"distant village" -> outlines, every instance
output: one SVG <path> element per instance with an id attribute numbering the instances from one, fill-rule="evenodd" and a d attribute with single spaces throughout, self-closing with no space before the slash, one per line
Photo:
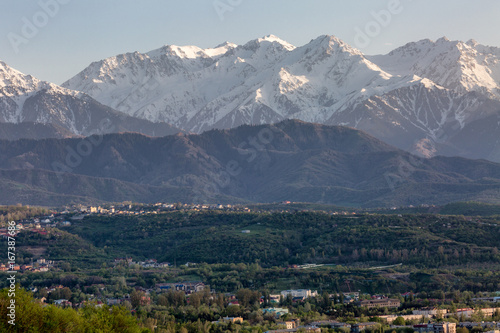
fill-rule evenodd
<path id="1" fill-rule="evenodd" d="M 140 204 L 124 203 L 117 205 L 88 206 L 78 205 L 69 206 L 58 212 L 58 214 L 75 214 L 74 219 L 82 218 L 87 215 L 91 214 L 112 215 L 146 215 L 157 214 L 166 212 L 181 211 L 190 211 L 219 210 L 223 211 L 254 212 L 261 212 L 261 210 L 243 205 L 219 204 L 193 204 L 171 203 L 162 203 L 158 202 L 153 204 Z M 289 201 L 284 201 L 276 204 L 283 208 L 278 211 L 287 212 L 291 212 L 294 210 L 286 209 L 287 205 L 293 204 Z M 333 215 L 355 215 L 355 211 L 329 211 Z"/>
<path id="2" fill-rule="evenodd" d="M 125 203 L 113 205 L 92 206 L 78 205 L 67 206 L 57 210 L 52 210 L 51 214 L 16 221 L 15 228 L 16 232 L 26 232 L 35 233 L 46 237 L 50 232 L 50 228 L 58 228 L 63 229 L 72 225 L 72 223 L 83 220 L 86 216 L 93 215 L 120 216 L 131 216 L 154 215 L 164 213 L 179 211 L 194 211 L 213 210 L 230 211 L 249 212 L 253 209 L 243 205 L 219 204 L 193 204 L 171 203 L 137 204 Z M 6 262 L 0 262 L 0 271 L 4 271 L 13 270 L 18 271 L 45 272 L 57 268 L 61 262 L 57 262 L 52 261 L 47 258 L 40 257 L 30 263 L 16 264 L 12 267 L 9 267 Z M 142 262 L 134 262 L 129 258 L 120 261 L 127 261 L 130 265 L 134 264 L 146 268 L 168 267 L 170 263 L 157 263 L 155 259 L 148 259 Z M 0 237 L 6 240 L 9 236 L 7 227 L 0 227 Z M 355 215 L 355 212 L 341 211 L 332 211 L 331 214 L 336 215 Z M 278 203 L 283 206 L 291 204 L 290 200 Z M 242 230 L 241 233 L 250 233 L 250 230 Z M 281 210 L 285 213 L 289 210 Z M 260 212 L 260 210 L 254 210 L 253 211 Z"/>

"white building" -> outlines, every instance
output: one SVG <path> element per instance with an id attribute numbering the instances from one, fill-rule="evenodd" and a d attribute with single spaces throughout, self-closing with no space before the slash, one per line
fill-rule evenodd
<path id="1" fill-rule="evenodd" d="M 318 296 L 317 291 L 311 292 L 311 290 L 309 289 L 299 289 L 297 290 L 287 290 L 281 291 L 281 295 L 285 298 L 290 295 L 292 298 L 299 297 L 306 298 Z"/>
<path id="2" fill-rule="evenodd" d="M 446 309 L 428 308 L 423 308 L 418 310 L 414 310 L 411 312 L 415 315 L 420 315 L 428 317 L 435 316 L 439 314 L 444 315 L 448 312 L 447 311 Z"/>

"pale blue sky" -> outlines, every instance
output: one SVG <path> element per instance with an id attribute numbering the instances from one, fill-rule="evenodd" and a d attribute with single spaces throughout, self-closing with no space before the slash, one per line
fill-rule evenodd
<path id="1" fill-rule="evenodd" d="M 500 19 L 500 0 L 483 0 L 474 2 L 469 0 L 400 0 L 400 5 L 387 23 L 376 23 L 372 13 L 388 9 L 395 0 L 185 0 L 0 0 L 2 7 L 0 14 L 0 60 L 21 71 L 58 84 L 73 76 L 92 62 L 121 53 L 137 51 L 144 52 L 169 44 L 211 47 L 226 41 L 241 44 L 272 33 L 298 47 L 323 34 L 335 35 L 367 54 L 386 53 L 398 46 L 425 38 L 436 39 L 445 36 L 453 40 L 468 40 L 473 38 L 482 44 L 500 46 Z M 53 6 L 49 6 L 49 15 L 45 14 L 40 4 L 55 2 L 65 3 L 52 15 Z M 26 21 L 38 24 L 37 32 L 26 35 L 21 31 Z M 356 37 L 358 31 L 373 27 L 369 43 Z"/>

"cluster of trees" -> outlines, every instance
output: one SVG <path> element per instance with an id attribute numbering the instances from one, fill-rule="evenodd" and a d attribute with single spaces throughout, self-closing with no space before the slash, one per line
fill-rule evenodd
<path id="1" fill-rule="evenodd" d="M 69 271 L 52 271 L 34 274 L 30 273 L 18 275 L 17 280 L 24 288 L 37 287 L 40 293 L 46 288 L 61 285 L 71 290 L 71 299 L 63 296 L 75 303 L 81 302 L 85 294 L 92 294 L 98 297 L 112 298 L 131 293 L 135 287 L 152 288 L 158 283 L 173 281 L 199 280 L 204 282 L 214 289 L 221 292 L 234 292 L 241 289 L 265 290 L 276 291 L 287 289 L 296 289 L 307 288 L 334 293 L 347 292 L 351 289 L 371 294 L 384 293 L 404 293 L 409 291 L 418 292 L 425 290 L 429 293 L 437 291 L 448 293 L 455 291 L 466 292 L 492 292 L 500 290 L 500 265 L 475 266 L 461 269 L 452 268 L 420 269 L 405 266 L 386 269 L 386 275 L 370 269 L 350 268 L 343 266 L 326 266 L 316 269 L 303 269 L 275 267 L 263 267 L 257 263 L 247 264 L 206 264 L 202 263 L 191 267 L 184 266 L 152 270 L 119 265 L 89 270 L 72 267 Z M 0 279 L 0 288 L 6 287 L 9 282 L 5 279 Z M 102 285 L 105 289 L 97 287 Z"/>
<path id="2" fill-rule="evenodd" d="M 448 204 L 440 208 L 439 211 L 442 214 L 455 215 L 478 216 L 500 216 L 500 205 L 491 204 L 475 202 L 459 202 Z"/>
<path id="3" fill-rule="evenodd" d="M 49 229 L 47 235 L 21 231 L 18 236 L 19 242 L 25 246 L 46 247 L 49 258 L 69 263 L 65 269 L 99 267 L 117 257 L 133 256 L 137 260 L 149 258 L 172 262 L 188 262 L 227 263 L 232 262 L 253 263 L 258 262 L 262 267 L 282 266 L 314 262 L 343 264 L 362 263 L 369 266 L 401 263 L 422 268 L 440 267 L 444 265 L 489 264 L 500 264 L 498 245 L 500 237 L 500 228 L 494 218 L 471 219 L 458 216 L 418 215 L 362 215 L 354 217 L 334 216 L 322 213 L 243 213 L 214 211 L 208 212 L 181 211 L 153 216 L 135 216 L 119 217 L 91 216 L 63 231 L 55 228 Z M 16 261 L 20 264 L 30 262 L 34 255 L 20 247 Z M 242 234 L 243 229 L 249 229 L 251 234 Z"/>
<path id="4" fill-rule="evenodd" d="M 13 221 L 18 221 L 24 219 L 45 215 L 49 213 L 49 210 L 46 208 L 17 205 L 15 206 L 0 206 L 0 225 L 4 225 L 6 222 Z"/>
<path id="5" fill-rule="evenodd" d="M 263 266 L 282 266 L 309 262 L 342 264 L 355 262 L 402 263 L 424 267 L 438 267 L 444 265 L 459 265 L 469 263 L 500 263 L 500 255 L 497 247 L 500 236 L 500 227 L 494 218 L 485 218 L 479 221 L 457 216 L 423 215 L 380 215 L 336 216 L 312 212 L 284 213 L 246 213 L 211 211 L 204 212 L 187 211 L 147 216 L 109 217 L 91 216 L 67 229 L 99 248 L 106 247 L 123 256 L 154 257 L 161 261 L 180 262 L 184 261 L 213 263 L 236 262 L 252 263 L 257 261 Z M 249 234 L 242 234 L 243 229 L 251 230 Z"/>
<path id="6" fill-rule="evenodd" d="M 155 332 L 171 333 L 222 332 L 262 332 L 272 329 L 279 329 L 278 322 L 291 319 L 298 319 L 304 324 L 320 320 L 334 319 L 338 321 L 350 323 L 358 321 L 376 321 L 389 333 L 388 328 L 379 316 L 392 313 L 388 308 L 362 308 L 352 303 L 343 304 L 343 294 L 331 298 L 329 292 L 323 291 L 319 297 L 307 299 L 303 302 L 293 302 L 290 297 L 280 299 L 279 304 L 271 303 L 269 290 L 242 288 L 234 293 L 240 305 L 229 305 L 230 296 L 223 293 L 212 294 L 207 290 L 186 296 L 184 292 L 171 290 L 164 293 L 151 293 L 147 295 L 139 289 L 131 289 L 129 300 L 118 307 L 97 306 L 96 302 L 89 302 L 84 307 L 76 309 L 56 307 L 52 305 L 43 305 L 30 294 L 19 287 L 16 294 L 16 328 L 10 327 L 4 320 L 0 324 L 0 331 L 5 332 L 27 331 L 34 332 Z M 430 293 L 423 292 L 401 299 L 402 305 L 398 312 L 402 314 L 410 313 L 412 309 L 430 305 L 448 308 L 452 310 L 473 305 L 472 298 L 479 296 L 469 292 L 452 291 L 447 293 L 437 290 Z M 264 314 L 261 309 L 269 306 L 287 307 L 291 313 L 282 318 L 277 318 L 271 314 Z M 6 289 L 0 292 L 0 316 L 6 318 L 9 299 Z M 49 299 L 68 297 L 71 292 L 68 287 L 51 292 Z M 244 323 L 222 323 L 221 319 L 227 316 L 244 318 Z M 487 318 L 478 313 L 474 320 L 500 320 L 500 311 L 491 318 Z M 419 320 L 412 322 L 398 318 L 396 322 L 402 325 L 416 324 Z M 446 320 L 457 322 L 466 320 L 465 318 L 450 318 Z M 35 297 L 47 296 L 37 291 Z M 334 332 L 334 330 L 325 328 L 324 332 Z"/>
<path id="7" fill-rule="evenodd" d="M 7 308 L 10 301 L 7 290 L 0 291 L 0 327 L 0 332 L 50 332 L 54 333 L 65 332 L 77 333 L 82 332 L 121 332 L 128 333 L 153 332 L 150 328 L 140 325 L 138 320 L 126 309 L 122 307 L 116 307 L 98 306 L 91 304 L 80 309 L 64 308 L 43 304 L 34 299 L 31 293 L 26 291 L 18 287 L 15 298 L 16 303 L 15 320 L 15 325 L 11 325 L 6 319 L 10 310 Z"/>
<path id="8" fill-rule="evenodd" d="M 64 299 L 68 300 L 73 299 L 73 294 L 72 290 L 68 287 L 64 287 L 62 288 L 58 288 L 53 291 L 49 293 L 48 292 L 46 288 L 41 288 L 35 293 L 36 297 L 40 299 L 45 298 L 50 302 L 56 300 L 60 299 Z"/>
<path id="9" fill-rule="evenodd" d="M 56 228 L 46 228 L 47 234 L 41 234 L 28 231 L 19 232 L 16 237 L 17 243 L 21 245 L 17 249 L 16 264 L 29 264 L 34 258 L 34 254 L 26 248 L 30 247 L 47 248 L 44 255 L 55 261 L 64 262 L 60 267 L 69 271 L 73 267 L 85 268 L 92 267 L 98 267 L 105 262 L 109 262 L 110 258 L 109 252 L 102 248 L 97 248 L 87 241 L 78 236 Z"/>

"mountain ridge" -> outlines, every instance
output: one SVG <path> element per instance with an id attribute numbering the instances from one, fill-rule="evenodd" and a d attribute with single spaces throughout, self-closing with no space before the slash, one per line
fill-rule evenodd
<path id="1" fill-rule="evenodd" d="M 162 123 L 153 123 L 146 120 L 132 117 L 124 113 L 115 110 L 98 102 L 87 94 L 58 86 L 52 83 L 40 80 L 30 75 L 23 74 L 0 61 L 0 138 L 13 139 L 23 136 L 27 137 L 42 138 L 49 137 L 88 136 L 94 134 L 102 134 L 114 131 L 123 131 L 142 132 L 148 135 L 166 135 L 182 131 L 168 124 Z M 31 126 L 27 124 L 35 124 L 37 131 L 30 133 L 22 133 Z M 47 131 L 43 132 L 43 126 Z"/>
<path id="2" fill-rule="evenodd" d="M 372 135 L 400 148 L 425 156 L 458 153 L 465 157 L 478 157 L 473 149 L 465 150 L 455 146 L 456 142 L 469 140 L 482 147 L 485 140 L 462 130 L 470 123 L 494 114 L 500 118 L 500 49 L 479 44 L 475 41 L 461 42 L 441 38 L 436 41 L 424 40 L 406 44 L 385 55 L 368 56 L 334 36 L 320 36 L 301 46 L 296 47 L 272 35 L 240 45 L 226 43 L 213 49 L 203 49 L 196 47 L 167 46 L 145 53 L 137 53 L 107 58 L 108 68 L 95 63 L 64 83 L 64 87 L 87 92 L 102 103 L 134 116 L 152 121 L 165 121 L 185 130 L 198 133 L 215 128 L 232 128 L 245 124 L 260 124 L 273 123 L 290 118 L 319 123 L 349 126 L 367 131 Z M 481 157 L 499 161 L 497 151 L 482 151 Z M 500 136 L 500 126 L 491 129 Z M 486 101 L 479 100 L 475 93 L 485 97 Z"/>
<path id="3" fill-rule="evenodd" d="M 474 160 L 452 157 L 419 158 L 385 143 L 363 132 L 346 127 L 315 124 L 294 120 L 286 120 L 273 125 L 243 125 L 235 129 L 221 130 L 214 129 L 201 134 L 177 134 L 159 138 L 130 133 L 103 135 L 88 153 L 81 155 L 82 142 L 94 140 L 89 138 L 0 141 L 0 186 L 5 193 L 15 193 L 4 200 L 27 203 L 52 197 L 62 204 L 66 195 L 68 202 L 102 202 L 132 200 L 140 202 L 166 201 L 226 203 L 304 201 L 353 206 L 390 206 L 446 203 L 454 201 L 475 200 L 493 203 L 500 197 L 500 165 L 486 160 Z M 34 197 L 32 193 L 46 193 Z"/>

